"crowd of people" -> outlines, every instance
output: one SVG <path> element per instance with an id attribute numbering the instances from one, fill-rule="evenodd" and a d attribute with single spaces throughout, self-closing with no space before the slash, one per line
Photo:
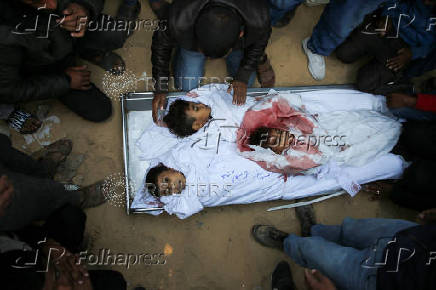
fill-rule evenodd
<path id="1" fill-rule="evenodd" d="M 86 248 L 84 237 L 86 216 L 83 209 L 99 206 L 105 202 L 101 181 L 85 187 L 56 182 L 52 178 L 71 152 L 73 140 L 62 139 L 30 155 L 15 149 L 10 141 L 10 129 L 24 135 L 38 131 L 42 124 L 38 117 L 22 108 L 22 103 L 55 98 L 80 117 L 92 122 L 103 122 L 112 116 L 112 101 L 91 82 L 91 73 L 87 66 L 77 64 L 80 57 L 114 75 L 122 75 L 126 69 L 125 61 L 114 50 L 122 47 L 134 29 L 87 29 L 92 21 L 108 28 L 124 22 L 128 26 L 138 19 L 142 0 L 123 0 L 115 16 L 102 14 L 104 0 L 2 0 L 0 4 L 0 183 L 0 261 L 2 289 L 26 290 L 71 289 L 127 289 L 127 284 L 121 273 L 108 270 L 88 270 L 78 262 L 76 254 Z M 418 223 L 406 220 L 345 218 L 340 225 L 319 225 L 310 206 L 298 208 L 296 212 L 301 224 L 302 236 L 283 232 L 271 225 L 254 225 L 251 232 L 254 239 L 262 245 L 282 250 L 296 263 L 305 268 L 306 281 L 312 289 L 436 289 L 436 197 L 433 184 L 436 162 L 436 78 L 429 77 L 419 85 L 412 79 L 436 69 L 436 0 L 305 0 L 308 5 L 327 4 L 311 36 L 299 41 L 308 61 L 308 69 L 314 80 L 322 80 L 326 73 L 325 57 L 334 55 L 346 65 L 367 57 L 367 61 L 358 71 L 354 87 L 359 91 L 385 96 L 391 114 L 403 122 L 401 134 L 393 151 L 410 163 L 400 180 L 381 192 L 399 205 L 419 211 Z M 170 89 L 169 80 L 173 75 L 177 90 L 189 91 L 200 86 L 205 74 L 204 67 L 208 59 L 224 58 L 227 65 L 227 75 L 232 79 L 229 88 L 235 108 L 247 104 L 247 88 L 254 86 L 256 78 L 262 88 L 274 88 L 276 75 L 269 59 L 279 59 L 280 55 L 266 55 L 272 29 L 291 25 L 295 10 L 304 0 L 174 0 L 170 3 L 165 0 L 149 0 L 149 5 L 159 20 L 166 21 L 165 29 L 154 30 L 151 46 L 151 59 L 154 89 L 152 117 L 156 125 L 168 127 L 171 132 L 180 137 L 190 136 L 201 129 L 213 116 L 210 107 L 202 104 L 179 101 L 172 103 L 168 115 L 164 116 Z M 299 110 L 297 119 L 280 118 L 257 130 L 246 144 L 238 144 L 240 151 L 245 146 L 257 146 L 281 156 L 290 147 L 295 134 L 286 129 L 291 125 L 304 133 L 312 132 L 314 124 L 328 124 L 328 119 L 321 116 L 306 116 Z M 164 175 L 174 185 L 169 194 L 178 193 L 186 182 L 182 174 L 160 164 L 149 174 L 147 182 L 155 185 L 154 195 L 158 197 L 168 194 L 168 187 L 162 190 L 160 178 Z M 289 176 L 311 169 L 329 161 L 316 159 L 319 152 L 306 152 L 310 162 L 299 155 L 283 167 L 263 168 Z M 288 263 L 280 262 L 272 274 L 272 289 L 288 290 L 296 289 Z M 386 127 L 364 124 L 375 130 L 372 134 L 387 143 L 398 139 L 400 130 L 382 115 L 377 113 L 377 125 L 386 122 Z M 290 140 L 286 147 L 271 146 L 282 136 Z M 381 143 L 372 148 L 375 157 L 386 146 Z M 274 122 L 283 123 L 285 119 L 289 121 L 285 129 L 273 126 Z M 338 153 L 352 151 L 345 147 L 338 147 Z M 247 122 L 259 119 L 261 115 L 252 115 Z M 261 167 L 265 160 L 257 159 Z M 354 128 L 364 128 L 352 123 Z"/>

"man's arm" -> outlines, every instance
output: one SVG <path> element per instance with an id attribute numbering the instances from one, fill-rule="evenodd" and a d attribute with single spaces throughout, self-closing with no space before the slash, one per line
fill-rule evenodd
<path id="1" fill-rule="evenodd" d="M 12 104 L 19 102 L 44 99 L 51 98 L 55 98 L 67 93 L 70 88 L 70 81 L 68 76 L 63 73 L 48 73 L 44 75 L 34 75 L 24 78 L 21 76 L 20 71 L 23 61 L 23 53 L 21 48 L 19 47 L 0 45 L 0 102 Z"/>
<path id="2" fill-rule="evenodd" d="M 269 25 L 268 28 L 256 42 L 249 46 L 244 49 L 244 56 L 242 60 L 237 74 L 235 80 L 243 82 L 247 84 L 250 77 L 251 73 L 255 71 L 259 60 L 263 55 L 267 46 L 271 33 L 271 28 Z"/>
<path id="3" fill-rule="evenodd" d="M 426 111 L 430 111 L 434 113 L 436 113 L 436 95 L 434 94 L 417 94 L 417 98 L 415 108 L 421 110 Z"/>
<path id="4" fill-rule="evenodd" d="M 436 114 L 436 95 L 432 94 L 417 94 L 416 97 L 411 95 L 400 93 L 391 93 L 387 98 L 387 103 L 389 108 L 396 108 L 407 107 L 414 108 L 419 110 L 432 112 Z"/>
<path id="5" fill-rule="evenodd" d="M 172 50 L 174 46 L 174 41 L 171 36 L 168 29 L 164 31 L 159 30 L 154 32 L 152 40 L 152 47 L 151 45 L 152 54 L 151 58 L 152 62 L 152 70 L 153 80 L 156 82 L 155 87 L 155 93 L 168 93 L 168 86 L 169 68 Z"/>

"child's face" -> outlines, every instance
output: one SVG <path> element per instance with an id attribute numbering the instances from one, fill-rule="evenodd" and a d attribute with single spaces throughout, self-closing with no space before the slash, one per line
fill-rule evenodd
<path id="1" fill-rule="evenodd" d="M 210 118 L 211 110 L 211 108 L 203 104 L 199 103 L 189 102 L 189 106 L 187 110 L 185 112 L 188 116 L 195 119 L 195 120 L 192 125 L 192 129 L 196 131 L 197 131 L 201 128 L 207 123 Z"/>
<path id="2" fill-rule="evenodd" d="M 180 194 L 184 189 L 186 185 L 186 181 L 185 177 L 181 172 L 171 169 L 159 173 L 158 177 L 157 184 L 159 191 L 159 195 L 162 196 L 170 195 L 175 194 Z"/>
<path id="3" fill-rule="evenodd" d="M 270 128 L 268 132 L 268 135 L 265 144 L 261 147 L 269 148 L 274 152 L 277 154 L 282 154 L 283 151 L 289 148 L 294 139 L 294 135 L 287 131 L 278 129 Z"/>

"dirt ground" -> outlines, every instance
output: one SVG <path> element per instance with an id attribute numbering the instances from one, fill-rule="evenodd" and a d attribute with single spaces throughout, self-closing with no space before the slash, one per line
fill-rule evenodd
<path id="1" fill-rule="evenodd" d="M 218 208 L 210 208 L 186 220 L 180 220 L 173 216 L 126 215 L 124 207 L 107 204 L 87 211 L 87 235 L 89 242 L 89 253 L 97 254 L 103 249 L 109 249 L 111 253 L 136 254 L 165 254 L 159 257 L 159 263 L 166 261 L 164 265 L 149 265 L 117 266 L 111 268 L 122 272 L 129 284 L 128 290 L 139 284 L 149 289 L 205 289 L 270 289 L 270 276 L 276 264 L 283 259 L 290 262 L 298 289 L 305 289 L 302 268 L 295 264 L 281 252 L 260 246 L 250 236 L 251 226 L 258 223 L 275 225 L 280 229 L 298 234 L 300 229 L 293 209 L 266 213 L 267 208 L 290 203 L 284 200 L 259 204 L 226 206 Z M 105 123 L 97 124 L 84 121 L 56 102 L 42 102 L 51 104 L 52 108 L 49 114 L 59 117 L 60 124 L 53 123 L 50 135 L 43 138 L 52 141 L 64 137 L 72 139 L 74 143 L 73 155 L 84 154 L 85 160 L 79 168 L 75 180 L 85 186 L 109 176 L 115 176 L 123 171 L 121 118 L 120 107 L 116 94 L 112 92 L 114 111 L 113 117 Z M 267 49 L 276 73 L 276 86 L 286 86 L 353 83 L 359 64 L 344 65 L 332 56 L 326 58 L 326 78 L 322 81 L 314 81 L 307 70 L 307 60 L 301 48 L 301 40 L 310 35 L 312 30 L 323 10 L 323 6 L 310 8 L 303 5 L 297 9 L 295 17 L 287 27 L 273 30 L 271 42 Z M 387 198 L 372 202 L 368 193 L 362 192 L 354 198 L 343 196 L 314 205 L 318 222 L 329 224 L 340 223 L 344 217 L 350 216 L 355 218 L 376 217 L 414 219 L 416 213 L 393 205 Z M 152 33 L 148 31 L 138 31 L 129 39 L 124 48 L 117 51 L 123 56 L 132 77 L 151 76 L 150 50 Z M 207 62 L 206 76 L 225 76 L 225 64 L 223 60 Z M 40 141 L 34 140 L 27 144 L 22 136 L 14 134 L 13 141 L 16 147 L 28 152 L 38 149 Z M 95 84 L 103 89 L 104 71 L 90 64 Z M 154 19 L 147 2 L 143 1 L 140 19 Z M 106 1 L 105 12 L 115 14 L 120 1 Z M 136 91 L 145 91 L 145 83 L 137 82 Z M 125 90 L 136 89 L 130 84 Z"/>

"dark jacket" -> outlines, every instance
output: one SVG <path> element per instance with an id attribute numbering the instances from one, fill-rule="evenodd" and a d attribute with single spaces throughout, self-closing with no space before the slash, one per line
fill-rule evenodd
<path id="1" fill-rule="evenodd" d="M 94 17 L 101 13 L 103 6 L 103 0 L 58 0 L 58 7 L 57 11 L 37 10 L 16 0 L 1 0 L 0 5 L 1 14 L 0 19 L 0 103 L 12 103 L 58 97 L 68 93 L 70 86 L 70 80 L 64 72 L 65 68 L 73 64 L 71 61 L 75 39 L 71 37 L 69 33 L 56 24 L 54 14 L 60 15 L 60 11 L 64 10 L 70 2 L 80 3 L 89 10 L 90 16 Z M 34 27 L 37 22 L 36 30 L 30 32 L 29 29 Z"/>
<path id="2" fill-rule="evenodd" d="M 196 51 L 197 47 L 194 32 L 194 26 L 197 18 L 201 10 L 207 5 L 211 3 L 217 3 L 227 5 L 235 9 L 240 15 L 244 22 L 244 38 L 237 44 L 238 48 L 243 49 L 244 55 L 240 65 L 239 70 L 235 79 L 248 83 L 250 75 L 256 68 L 259 58 L 263 55 L 271 33 L 271 28 L 268 3 L 264 0 L 175 0 L 171 5 L 167 17 L 168 25 L 166 30 L 159 30 L 154 32 L 152 43 L 152 53 L 153 77 L 156 82 L 156 91 L 168 91 L 168 83 L 158 81 L 169 76 L 169 67 L 172 49 L 176 47 L 181 47 L 188 50 Z"/>
<path id="3" fill-rule="evenodd" d="M 405 1 L 389 0 L 383 8 L 382 15 L 387 15 L 392 19 L 393 27 L 399 28 L 397 32 L 402 39 L 409 45 L 414 59 L 426 57 L 436 45 L 436 29 L 434 25 L 434 20 L 436 15 L 434 10 L 424 4 L 422 0 L 411 0 Z"/>
<path id="4" fill-rule="evenodd" d="M 378 269 L 377 276 L 377 289 L 384 290 L 432 290 L 436 289 L 436 225 L 429 225 L 425 226 L 417 226 L 406 229 L 396 234 L 393 242 L 389 243 L 384 251 L 387 258 L 385 266 Z"/>

